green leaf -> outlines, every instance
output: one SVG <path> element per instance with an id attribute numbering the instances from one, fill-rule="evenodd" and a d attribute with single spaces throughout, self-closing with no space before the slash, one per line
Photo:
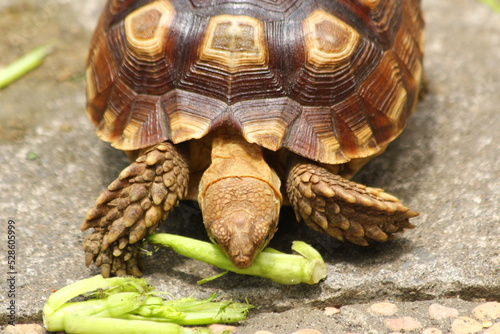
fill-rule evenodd
<path id="1" fill-rule="evenodd" d="M 224 271 L 220 273 L 209 277 L 207 277 L 198 281 L 197 282 L 198 285 L 201 285 L 211 281 L 219 278 L 227 274 L 228 272 L 229 271 Z"/>

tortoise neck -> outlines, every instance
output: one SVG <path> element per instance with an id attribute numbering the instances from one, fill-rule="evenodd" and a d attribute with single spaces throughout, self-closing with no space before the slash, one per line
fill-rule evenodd
<path id="1" fill-rule="evenodd" d="M 240 135 L 236 131 L 229 129 L 223 128 L 217 130 L 212 137 L 211 164 L 207 170 L 203 174 L 199 187 L 199 192 L 200 196 L 209 185 L 221 179 L 235 177 L 239 178 L 246 177 L 250 177 L 258 179 L 270 185 L 281 200 L 280 186 L 281 182 L 275 171 L 268 165 L 263 156 L 262 148 L 256 144 L 249 143 Z"/>

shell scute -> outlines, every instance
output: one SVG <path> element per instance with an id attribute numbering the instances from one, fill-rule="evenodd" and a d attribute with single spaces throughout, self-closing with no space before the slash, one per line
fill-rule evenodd
<path id="1" fill-rule="evenodd" d="M 96 126 L 99 136 L 119 149 L 134 150 L 168 140 L 175 143 L 203 137 L 222 124 L 230 124 L 241 132 L 245 139 L 274 151 L 283 148 L 308 158 L 325 163 L 336 164 L 376 154 L 400 133 L 415 107 L 422 73 L 423 41 L 423 21 L 419 0 L 318 0 L 313 3 L 302 0 L 287 1 L 255 0 L 155 0 L 111 0 L 102 16 L 91 44 L 87 70 L 87 113 Z"/>

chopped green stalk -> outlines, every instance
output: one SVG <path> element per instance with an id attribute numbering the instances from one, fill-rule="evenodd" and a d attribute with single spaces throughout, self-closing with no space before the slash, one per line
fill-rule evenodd
<path id="1" fill-rule="evenodd" d="M 99 314 L 106 316 L 110 314 L 121 314 L 125 313 L 127 309 L 134 309 L 142 305 L 137 303 L 137 299 L 144 293 L 151 291 L 152 287 L 145 280 L 128 277 L 118 277 L 106 279 L 99 275 L 76 282 L 59 290 L 49 297 L 43 309 L 44 324 L 47 329 L 53 331 L 60 331 L 64 330 L 65 318 L 67 314 L 75 314 L 85 316 L 89 316 Z M 66 303 L 70 300 L 80 295 L 85 294 L 100 289 L 107 289 L 112 288 L 106 293 L 101 292 L 101 294 L 106 295 L 112 291 L 117 292 L 125 291 L 127 298 L 122 298 L 111 295 L 105 299 L 95 299 L 79 303 Z M 115 309 L 110 311 L 110 307 Z"/>
<path id="2" fill-rule="evenodd" d="M 171 322 L 175 319 L 175 322 L 181 324 L 177 321 L 185 318 L 185 314 L 173 308 L 168 306 L 156 305 L 146 305 L 148 306 L 143 306 L 133 311 L 133 313 L 122 316 L 125 318 L 135 317 L 140 318 L 149 318 L 149 320 L 155 318 L 159 320 L 157 321 L 162 321 Z"/>
<path id="3" fill-rule="evenodd" d="M 44 325 L 48 330 L 53 331 L 63 331 L 65 328 L 65 324 L 67 321 L 67 315 L 75 314 L 87 316 L 91 316 L 94 314 L 101 312 L 107 308 L 107 301 L 103 299 L 101 300 L 90 300 L 79 302 L 64 303 L 57 311 L 51 312 L 50 314 L 44 306 L 43 317 Z"/>
<path id="4" fill-rule="evenodd" d="M 176 324 L 170 323 L 160 323 L 152 321 L 147 321 L 137 320 L 131 321 L 123 319 L 105 318 L 99 318 L 93 317 L 68 315 L 66 323 L 65 331 L 74 334 L 178 334 L 186 334 L 203 333 L 194 329 L 184 328 Z M 209 330 L 204 333 L 211 333 Z"/>
<path id="5" fill-rule="evenodd" d="M 107 304 L 107 308 L 100 312 L 95 314 L 95 316 L 104 317 L 118 317 L 126 313 L 131 312 L 142 306 L 144 300 L 146 300 L 147 296 L 134 292 L 124 292 L 111 295 L 106 298 Z"/>
<path id="6" fill-rule="evenodd" d="M 194 313 L 186 313 L 186 316 L 181 318 L 174 318 L 168 319 L 160 317 L 145 317 L 138 315 L 130 314 L 126 314 L 120 318 L 131 320 L 146 320 L 158 322 L 174 322 L 180 325 L 204 325 L 216 323 L 232 323 L 240 321 L 244 319 L 246 315 L 235 315 L 231 314 L 226 316 L 223 314 L 218 314 L 211 312 L 198 312 Z"/>
<path id="7" fill-rule="evenodd" d="M 189 298 L 172 301 L 164 301 L 145 280 L 131 277 L 119 277 L 106 279 L 99 275 L 92 278 L 79 281 L 59 290 L 50 296 L 43 310 L 44 326 L 50 331 L 65 331 L 69 333 L 94 334 L 178 333 L 184 334 L 211 333 L 205 329 L 194 329 L 182 328 L 179 324 L 199 325 L 226 322 L 235 322 L 244 319 L 251 305 L 226 302 L 214 302 L 215 294 L 204 300 Z M 81 302 L 68 302 L 69 300 L 85 294 L 95 298 Z"/>
<path id="8" fill-rule="evenodd" d="M 311 279 L 313 285 L 326 277 L 326 267 L 324 263 L 323 259 L 320 253 L 315 249 L 311 246 L 304 242 L 300 241 L 294 241 L 291 247 L 294 251 L 301 255 L 306 259 L 307 259 L 305 272 L 309 274 Z"/>
<path id="9" fill-rule="evenodd" d="M 302 255 L 296 255 L 286 254 L 270 248 L 264 250 L 255 260 L 251 266 L 245 269 L 241 269 L 234 266 L 218 247 L 213 244 L 193 239 L 170 234 L 160 233 L 162 234 L 153 234 L 148 236 L 148 241 L 152 243 L 170 247 L 179 254 L 205 262 L 226 270 L 242 274 L 258 276 L 268 278 L 278 283 L 287 285 L 303 283 L 311 284 L 315 284 L 326 277 L 326 268 L 323 260 L 321 256 L 315 249 L 303 242 L 295 241 L 291 248 Z"/>
<path id="10" fill-rule="evenodd" d="M 0 70 L 0 89 L 5 87 L 40 65 L 48 54 L 50 54 L 52 47 L 48 45 L 37 48 L 12 63 L 4 68 Z"/>
<path id="11" fill-rule="evenodd" d="M 215 322 L 218 323 L 231 323 L 243 320 L 246 316 L 250 306 L 246 304 L 234 303 L 220 302 L 218 303 L 210 303 L 210 309 L 200 310 L 185 311 L 185 317 L 177 323 L 183 325 L 210 324 Z"/>
<path id="12" fill-rule="evenodd" d="M 222 322 L 226 323 L 233 322 L 237 322 L 244 319 L 248 311 L 253 306 L 246 304 L 227 302 L 212 302 L 216 295 L 213 295 L 204 300 L 198 300 L 191 298 L 186 298 L 176 301 L 164 301 L 160 304 L 156 304 L 146 301 L 141 307 L 129 313 L 125 314 L 122 318 L 129 319 L 162 321 L 171 321 L 175 318 L 175 323 L 182 325 L 197 325 L 217 323 Z"/>
<path id="13" fill-rule="evenodd" d="M 94 291 L 94 290 L 111 288 L 116 287 L 120 287 L 124 291 L 129 291 L 146 292 L 151 291 L 152 287 L 148 285 L 146 281 L 129 277 L 117 277 L 106 279 L 99 275 L 98 275 L 91 278 L 85 279 L 65 287 L 59 290 L 55 293 L 51 295 L 44 306 L 43 313 L 52 313 L 58 309 L 64 304 L 70 300 L 80 295 Z"/>
<path id="14" fill-rule="evenodd" d="M 137 293 L 127 292 L 109 296 L 104 299 L 95 299 L 79 302 L 67 303 L 47 317 L 44 311 L 44 316 L 45 326 L 52 331 L 60 331 L 67 330 L 67 319 L 68 315 L 77 315 L 83 317 L 90 317 L 93 319 L 97 317 L 108 318 L 119 317 L 128 312 L 133 311 L 141 306 L 140 301 L 141 295 Z"/>

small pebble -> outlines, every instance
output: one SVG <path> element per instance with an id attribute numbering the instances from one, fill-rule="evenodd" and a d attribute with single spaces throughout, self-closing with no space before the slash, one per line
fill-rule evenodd
<path id="1" fill-rule="evenodd" d="M 45 329 L 41 326 L 36 324 L 18 324 L 14 326 L 10 325 L 5 328 L 5 334 L 44 334 L 46 333 Z"/>
<path id="2" fill-rule="evenodd" d="M 422 333 L 423 334 L 440 334 L 444 333 L 439 329 L 437 328 L 429 328 L 425 329 Z"/>
<path id="3" fill-rule="evenodd" d="M 59 81 L 66 81 L 72 79 L 75 75 L 72 69 L 66 67 L 59 70 L 57 75 L 56 78 Z"/>
<path id="4" fill-rule="evenodd" d="M 72 125 L 68 123 L 66 123 L 62 124 L 59 128 L 60 130 L 64 132 L 68 132 L 72 131 Z"/>
<path id="5" fill-rule="evenodd" d="M 422 327 L 422 325 L 419 321 L 414 318 L 410 317 L 404 317 L 400 318 L 386 319 L 384 323 L 386 327 L 392 330 L 397 331 L 410 331 L 418 329 Z"/>
<path id="6" fill-rule="evenodd" d="M 452 326 L 452 333 L 457 334 L 470 334 L 477 333 L 481 332 L 483 328 L 481 324 L 475 320 L 469 317 L 460 317 L 453 321 Z"/>
<path id="7" fill-rule="evenodd" d="M 218 324 L 213 324 L 207 327 L 215 334 L 220 334 L 224 333 L 232 334 L 236 333 L 236 328 L 235 326 L 231 326 Z"/>
<path id="8" fill-rule="evenodd" d="M 313 329 L 303 329 L 296 331 L 291 334 L 321 334 L 321 332 L 317 330 Z"/>
<path id="9" fill-rule="evenodd" d="M 396 305 L 392 303 L 386 302 L 381 302 L 372 305 L 369 307 L 369 311 L 376 314 L 383 315 L 392 315 L 396 313 L 398 309 Z"/>
<path id="10" fill-rule="evenodd" d="M 255 334 L 273 334 L 272 332 L 264 330 L 260 330 L 254 333 Z"/>
<path id="11" fill-rule="evenodd" d="M 478 306 L 474 308 L 472 312 L 475 317 L 483 322 L 483 325 L 489 323 L 489 326 L 484 327 L 490 327 L 496 319 L 500 319 L 500 302 L 488 302 Z"/>
<path id="12" fill-rule="evenodd" d="M 491 326 L 491 327 L 484 331 L 484 334 L 500 334 L 500 323 L 497 323 Z"/>
<path id="13" fill-rule="evenodd" d="M 338 314 L 340 313 L 340 309 L 335 307 L 325 307 L 325 309 L 324 314 L 328 316 L 329 316 L 333 315 Z"/>
<path id="14" fill-rule="evenodd" d="M 439 304 L 433 303 L 429 308 L 429 313 L 432 319 L 441 319 L 453 317 L 457 317 L 459 313 L 457 309 L 446 307 Z"/>

